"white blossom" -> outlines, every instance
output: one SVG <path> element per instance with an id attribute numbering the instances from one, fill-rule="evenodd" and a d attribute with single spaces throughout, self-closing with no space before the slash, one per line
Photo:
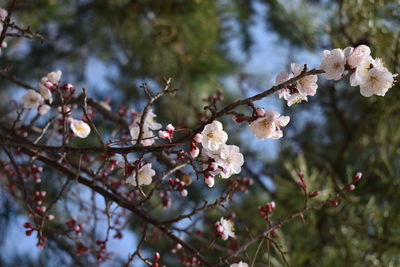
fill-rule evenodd
<path id="1" fill-rule="evenodd" d="M 244 163 L 244 158 L 240 151 L 239 147 L 235 145 L 223 145 L 220 149 L 217 157 L 214 158 L 215 161 L 222 170 L 219 174 L 221 175 L 221 177 L 226 179 L 233 175 L 233 174 L 237 174 L 241 172 L 241 167 Z"/>
<path id="2" fill-rule="evenodd" d="M 357 86 L 366 83 L 368 80 L 368 72 L 370 68 L 371 65 L 374 61 L 372 57 L 368 57 L 368 58 L 359 64 L 350 77 L 350 82 L 351 86 Z"/>
<path id="3" fill-rule="evenodd" d="M 317 75 L 308 75 L 296 81 L 296 88 L 299 92 L 301 95 L 310 96 L 314 96 L 318 87 L 317 83 L 318 77 Z M 303 71 L 305 66 L 294 63 L 292 63 L 291 66 L 291 71 L 294 77 L 296 77 L 302 73 Z"/>
<path id="4" fill-rule="evenodd" d="M 71 129 L 76 136 L 80 138 L 85 138 L 90 134 L 91 130 L 89 125 L 83 121 L 82 120 L 78 120 L 72 119 L 70 125 Z"/>
<path id="5" fill-rule="evenodd" d="M 290 116 L 282 116 L 277 112 L 272 110 L 266 112 L 265 117 L 261 117 L 253 121 L 250 125 L 250 129 L 257 138 L 262 139 L 268 138 L 277 139 L 282 138 L 283 134 L 280 128 L 286 126 L 290 120 Z"/>
<path id="6" fill-rule="evenodd" d="M 148 146 L 152 145 L 155 141 L 156 138 L 153 133 L 148 127 L 144 126 L 143 129 L 143 133 L 141 143 L 144 146 Z M 134 122 L 132 126 L 130 128 L 130 132 L 132 139 L 134 139 L 135 140 L 131 142 L 134 144 L 136 144 L 136 140 L 138 139 L 140 130 L 140 127 Z"/>
<path id="7" fill-rule="evenodd" d="M 162 128 L 162 126 L 161 124 L 156 122 L 155 119 L 158 116 L 152 111 L 154 110 L 150 109 L 147 114 L 144 124 L 144 126 L 152 130 L 158 130 Z M 140 122 L 140 119 L 137 120 Z"/>
<path id="8" fill-rule="evenodd" d="M 230 265 L 230 267 L 246 267 L 250 266 L 246 263 L 241 261 L 239 263 L 235 263 Z"/>
<path id="9" fill-rule="evenodd" d="M 347 57 L 347 64 L 352 68 L 356 68 L 370 57 L 370 55 L 371 51 L 369 47 L 365 45 L 360 45 L 355 48 L 355 49 L 351 51 Z"/>
<path id="10" fill-rule="evenodd" d="M 59 70 L 57 71 L 48 73 L 46 77 L 47 77 L 48 81 L 49 81 L 54 85 L 58 84 L 61 78 L 62 74 L 63 73 Z"/>
<path id="11" fill-rule="evenodd" d="M 226 240 L 230 237 L 235 237 L 234 229 L 234 225 L 232 221 L 230 220 L 226 220 L 225 218 L 221 217 L 219 222 L 223 229 L 221 234 L 221 238 L 222 240 Z"/>
<path id="12" fill-rule="evenodd" d="M 346 58 L 342 50 L 340 49 L 334 49 L 330 51 L 326 50 L 324 52 L 324 57 L 321 65 L 320 68 L 326 72 L 323 74 L 327 80 L 337 80 L 341 79 L 345 71 Z"/>
<path id="13" fill-rule="evenodd" d="M 51 105 L 53 99 L 52 96 L 51 90 L 44 85 L 44 84 L 40 82 L 39 85 L 39 91 L 41 95 L 44 98 L 42 99 L 48 100 Z"/>
<path id="14" fill-rule="evenodd" d="M 22 99 L 24 107 L 30 109 L 36 109 L 43 103 L 43 99 L 41 95 L 35 91 L 31 89 L 30 89 L 23 95 Z"/>
<path id="15" fill-rule="evenodd" d="M 137 178 L 139 185 L 148 185 L 152 182 L 152 178 L 155 174 L 155 172 L 153 168 L 152 170 L 152 165 L 151 163 L 147 163 L 138 169 L 138 178 Z M 126 182 L 133 185 L 134 186 L 136 186 L 136 173 L 135 169 L 133 169 L 131 177 L 130 175 L 126 181 Z"/>
<path id="16" fill-rule="evenodd" d="M 389 89 L 393 86 L 394 80 L 394 75 L 385 68 L 381 66 L 371 68 L 368 72 L 367 81 L 360 85 L 360 92 L 364 97 L 369 97 L 373 95 L 384 96 Z"/>
<path id="17" fill-rule="evenodd" d="M 227 133 L 223 131 L 223 127 L 221 123 L 218 121 L 214 121 L 211 123 L 206 125 L 201 134 L 203 135 L 202 142 L 201 142 L 203 147 L 209 150 L 214 151 L 218 150 L 222 144 L 223 145 L 227 141 L 228 137 Z"/>

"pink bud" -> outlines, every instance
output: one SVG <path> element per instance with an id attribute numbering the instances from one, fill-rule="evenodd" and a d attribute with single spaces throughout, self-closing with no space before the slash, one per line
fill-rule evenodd
<path id="1" fill-rule="evenodd" d="M 1 48 L 3 49 L 7 48 L 8 45 L 6 41 L 5 43 L 4 40 L 1 44 Z"/>
<path id="2" fill-rule="evenodd" d="M 218 231 L 216 232 L 222 233 L 224 229 L 222 226 L 223 225 L 218 225 L 216 230 Z"/>
<path id="3" fill-rule="evenodd" d="M 354 176 L 353 181 L 353 183 L 356 183 L 360 181 L 362 177 L 362 173 L 361 172 L 357 172 Z"/>
<path id="4" fill-rule="evenodd" d="M 156 252 L 154 256 L 154 260 L 157 261 L 159 261 L 161 256 L 160 257 L 160 253 L 158 252 Z"/>
<path id="5" fill-rule="evenodd" d="M 194 136 L 193 141 L 194 141 L 198 143 L 201 143 L 203 138 L 202 134 L 198 133 Z"/>
<path id="6" fill-rule="evenodd" d="M 356 188 L 354 184 L 350 184 L 347 186 L 347 190 L 352 191 L 356 189 L 354 188 Z"/>
<path id="7" fill-rule="evenodd" d="M 180 193 L 182 197 L 186 197 L 188 195 L 188 191 L 185 189 L 184 189 L 180 191 Z"/>
<path id="8" fill-rule="evenodd" d="M 210 188 L 213 187 L 214 183 L 215 185 L 215 181 L 214 177 L 210 176 L 206 176 L 204 182 L 205 180 L 205 182 Z"/>
<path id="9" fill-rule="evenodd" d="M 47 219 L 51 221 L 52 220 L 54 220 L 55 216 L 51 214 L 50 213 L 47 217 Z"/>
<path id="10" fill-rule="evenodd" d="M 158 135 L 161 139 L 168 140 L 170 139 L 170 135 L 167 131 L 163 131 L 161 129 L 158 133 Z"/>
<path id="11" fill-rule="evenodd" d="M 166 130 L 169 132 L 174 132 L 175 131 L 175 127 L 171 124 L 169 124 L 166 126 Z"/>
<path id="12" fill-rule="evenodd" d="M 190 154 L 192 158 L 195 158 L 199 155 L 200 151 L 198 147 L 197 146 L 193 146 L 190 151 Z"/>
<path id="13" fill-rule="evenodd" d="M 296 184 L 301 187 L 301 188 L 306 189 L 306 185 L 303 181 L 299 179 L 299 180 L 296 181 Z"/>
<path id="14" fill-rule="evenodd" d="M 258 108 L 257 107 L 256 112 L 257 117 L 264 117 L 265 115 L 265 110 L 262 108 Z"/>

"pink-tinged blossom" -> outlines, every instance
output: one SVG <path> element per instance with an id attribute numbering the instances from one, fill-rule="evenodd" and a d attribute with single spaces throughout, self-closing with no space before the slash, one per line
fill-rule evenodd
<path id="1" fill-rule="evenodd" d="M 85 138 L 90 134 L 91 130 L 89 125 L 85 122 L 81 120 L 78 120 L 72 119 L 70 125 L 71 129 L 76 136 L 80 138 Z"/>
<path id="2" fill-rule="evenodd" d="M 317 83 L 318 77 L 317 75 L 308 75 L 296 81 L 296 88 L 299 92 L 301 95 L 308 96 L 314 96 L 318 87 Z M 296 77 L 300 75 L 304 70 L 305 66 L 294 63 L 292 63 L 291 66 L 291 71 L 294 77 Z"/>
<path id="3" fill-rule="evenodd" d="M 230 267 L 246 267 L 250 266 L 246 263 L 241 261 L 237 263 L 235 263 L 230 265 Z"/>
<path id="4" fill-rule="evenodd" d="M 283 135 L 282 130 L 279 128 L 286 126 L 290 120 L 290 116 L 281 116 L 278 112 L 271 110 L 266 112 L 265 116 L 257 119 L 253 121 L 250 125 L 250 129 L 257 138 L 262 139 L 268 138 L 275 139 L 280 139 Z"/>
<path id="5" fill-rule="evenodd" d="M 160 130 L 158 133 L 158 135 L 161 139 L 168 140 L 171 142 L 175 129 L 173 125 L 172 127 L 172 124 L 168 124 L 165 131 Z"/>
<path id="6" fill-rule="evenodd" d="M 342 78 L 344 74 L 345 70 L 346 58 L 343 51 L 340 49 L 334 49 L 330 51 L 326 50 L 324 52 L 324 57 L 320 67 L 325 73 L 323 74 L 327 80 L 338 80 Z"/>
<path id="7" fill-rule="evenodd" d="M 365 45 L 359 45 L 347 55 L 347 63 L 349 66 L 349 67 L 353 69 L 356 68 L 370 57 L 370 55 L 371 51 L 369 47 Z"/>
<path id="8" fill-rule="evenodd" d="M 228 138 L 228 137 L 227 133 L 223 131 L 223 127 L 221 123 L 218 121 L 214 121 L 211 123 L 206 125 L 201 134 L 203 135 L 202 142 L 201 142 L 203 147 L 211 151 L 217 151 L 221 146 L 221 145 L 225 144 Z"/>
<path id="9" fill-rule="evenodd" d="M 220 149 L 217 157 L 214 158 L 215 161 L 222 170 L 219 174 L 220 174 L 222 178 L 226 179 L 235 174 L 237 174 L 241 172 L 241 167 L 244 163 L 244 158 L 240 151 L 239 147 L 235 145 L 223 145 Z"/>
<path id="10" fill-rule="evenodd" d="M 384 67 L 382 65 L 380 61 L 378 61 L 377 66 L 372 68 L 368 72 L 367 79 L 366 83 L 360 84 L 360 94 L 366 97 L 369 97 L 373 95 L 384 96 L 389 89 L 393 86 L 395 76 Z"/>
<path id="11" fill-rule="evenodd" d="M 152 182 L 152 178 L 155 174 L 155 172 L 152 168 L 152 164 L 150 163 L 146 163 L 148 164 L 145 164 L 138 169 L 138 178 L 137 178 L 139 185 L 148 185 Z M 134 169 L 131 174 L 126 181 L 126 183 L 128 183 L 134 186 L 136 186 L 136 173 L 135 169 Z"/>
<path id="12" fill-rule="evenodd" d="M 24 108 L 33 109 L 37 109 L 43 102 L 44 101 L 41 95 L 35 91 L 31 89 L 30 89 L 23 95 L 22 100 L 24 107 Z"/>

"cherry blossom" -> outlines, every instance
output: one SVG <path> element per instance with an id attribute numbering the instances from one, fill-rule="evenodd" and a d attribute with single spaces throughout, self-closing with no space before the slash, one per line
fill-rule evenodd
<path id="1" fill-rule="evenodd" d="M 311 96 L 315 95 L 318 87 L 317 83 L 316 83 L 318 79 L 317 75 L 308 75 L 296 81 L 295 85 L 289 85 L 279 90 L 278 93 L 279 98 L 283 98 L 283 99 L 287 100 L 287 105 L 290 106 L 293 104 L 302 102 L 303 101 L 307 101 L 307 96 Z M 281 72 L 276 78 L 275 85 L 281 84 L 301 74 L 304 70 L 305 66 L 293 63 L 291 65 L 291 72 L 289 73 L 285 72 Z"/>
<path id="2" fill-rule="evenodd" d="M 221 123 L 218 121 L 214 121 L 211 123 L 206 125 L 204 129 L 201 133 L 203 137 L 201 142 L 203 147 L 209 150 L 214 151 L 218 150 L 222 144 L 223 145 L 227 141 L 228 137 L 227 133 L 223 131 L 223 127 Z"/>
<path id="3" fill-rule="evenodd" d="M 51 105 L 53 99 L 52 96 L 51 90 L 42 83 L 40 81 L 38 88 L 39 86 L 39 91 L 41 95 L 44 98 L 42 99 L 48 100 Z"/>
<path id="4" fill-rule="evenodd" d="M 89 125 L 85 122 L 81 120 L 78 120 L 72 119 L 70 125 L 71 129 L 76 136 L 80 138 L 85 138 L 90 134 L 91 130 Z"/>
<path id="5" fill-rule="evenodd" d="M 221 175 L 221 177 L 226 179 L 233 175 L 233 174 L 237 174 L 241 172 L 241 167 L 244 163 L 244 158 L 240 151 L 239 147 L 235 145 L 223 145 L 220 149 L 217 157 L 214 157 L 215 161 L 222 170 L 219 174 Z"/>
<path id="6" fill-rule="evenodd" d="M 308 75 L 296 81 L 296 88 L 299 92 L 301 95 L 308 96 L 314 96 L 318 87 L 317 83 L 318 77 L 317 75 Z M 304 70 L 305 66 L 294 63 L 292 63 L 291 66 L 291 71 L 294 77 L 296 77 L 301 74 Z"/>
<path id="7" fill-rule="evenodd" d="M 36 109 L 43 103 L 43 99 L 41 95 L 35 91 L 31 89 L 30 89 L 23 95 L 22 99 L 24 107 L 30 109 Z"/>
<path id="8" fill-rule="evenodd" d="M 323 74 L 327 80 L 338 80 L 342 78 L 345 71 L 346 58 L 343 51 L 340 49 L 334 49 L 331 51 L 325 50 L 324 53 L 324 57 L 321 65 L 320 68 L 326 72 Z"/>
<path id="9" fill-rule="evenodd" d="M 297 89 L 292 86 L 287 86 L 277 91 L 280 99 L 282 98 L 287 101 L 287 105 L 290 106 L 293 104 L 299 103 L 303 101 L 307 101 L 307 96 L 304 95 L 300 93 Z M 274 85 L 278 85 L 283 83 L 294 77 L 292 73 L 285 72 L 281 72 L 277 77 Z"/>
<path id="10" fill-rule="evenodd" d="M 234 225 L 232 221 L 230 220 L 224 219 L 226 218 L 221 217 L 219 221 L 215 223 L 216 230 L 218 235 L 220 236 L 222 240 L 226 240 L 230 237 L 235 237 L 234 229 Z"/>
<path id="11" fill-rule="evenodd" d="M 261 117 L 253 121 L 250 125 L 250 129 L 257 138 L 262 139 L 268 138 L 275 139 L 280 139 L 283 135 L 282 130 L 279 128 L 286 126 L 290 120 L 290 116 L 282 116 L 277 112 L 272 110 L 266 112 L 265 117 Z"/>
<path id="12" fill-rule="evenodd" d="M 152 178 L 155 174 L 154 168 L 153 170 L 152 168 L 152 164 L 150 163 L 146 163 L 148 164 L 145 164 L 138 169 L 138 179 L 139 186 L 142 185 L 148 185 L 152 182 Z M 126 181 L 126 182 L 134 186 L 136 186 L 136 172 L 137 171 L 133 170 L 131 176 L 130 175 Z"/>
<path id="13" fill-rule="evenodd" d="M 143 127 L 143 133 L 141 143 L 141 145 L 145 146 L 149 146 L 153 144 L 154 143 L 156 138 L 151 130 L 147 127 Z M 134 144 L 136 144 L 137 137 L 139 136 L 140 128 L 137 124 L 134 123 L 130 128 L 130 131 L 131 137 L 135 140 L 131 142 Z"/>
<path id="14" fill-rule="evenodd" d="M 384 67 L 379 65 L 372 68 L 368 71 L 367 79 L 366 83 L 360 84 L 360 94 L 366 97 L 369 97 L 373 95 L 384 96 L 389 89 L 393 86 L 394 80 L 394 75 L 390 72 Z"/>
<path id="15" fill-rule="evenodd" d="M 370 55 L 371 51 L 369 47 L 365 45 L 358 45 L 354 50 L 350 48 L 346 48 L 346 49 L 350 49 L 350 51 L 346 51 L 344 52 L 349 53 L 347 56 L 347 63 L 349 66 L 349 67 L 353 69 L 356 68 L 370 57 Z"/>
<path id="16" fill-rule="evenodd" d="M 246 263 L 241 261 L 237 263 L 235 263 L 230 265 L 230 267 L 246 267 L 250 266 Z"/>
<path id="17" fill-rule="evenodd" d="M 368 78 L 368 72 L 369 70 L 371 65 L 374 61 L 372 57 L 370 57 L 368 58 L 359 64 L 350 77 L 350 85 L 352 86 L 356 86 L 367 83 Z"/>
<path id="18" fill-rule="evenodd" d="M 59 70 L 57 71 L 48 73 L 46 77 L 47 77 L 48 81 L 55 85 L 59 85 L 58 84 L 61 78 L 62 74 L 63 73 Z"/>
<path id="19" fill-rule="evenodd" d="M 158 130 L 162 128 L 162 126 L 161 124 L 156 122 L 155 119 L 157 116 L 153 111 L 153 109 L 150 109 L 147 114 L 144 124 L 145 127 L 147 127 L 152 130 Z M 139 119 L 138 121 L 140 121 Z"/>

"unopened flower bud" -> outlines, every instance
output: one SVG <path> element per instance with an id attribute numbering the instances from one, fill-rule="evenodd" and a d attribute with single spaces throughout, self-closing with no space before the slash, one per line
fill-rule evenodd
<path id="1" fill-rule="evenodd" d="M 360 181 L 362 177 L 362 173 L 361 172 L 357 172 L 354 176 L 353 181 L 353 183 L 356 183 Z"/>
<path id="2" fill-rule="evenodd" d="M 350 184 L 347 186 L 347 190 L 352 191 L 356 189 L 354 188 L 356 188 L 354 184 Z"/>
<path id="3" fill-rule="evenodd" d="M 210 187 L 214 187 L 213 186 L 215 182 L 215 181 L 214 177 L 207 175 L 204 180 L 206 184 Z"/>
<path id="4" fill-rule="evenodd" d="M 197 143 L 201 143 L 203 138 L 203 135 L 199 133 L 198 133 L 194 136 L 193 141 Z"/>
<path id="5" fill-rule="evenodd" d="M 200 151 L 198 147 L 194 145 L 194 147 L 193 145 L 190 151 L 190 154 L 192 158 L 195 158 L 199 155 Z"/>
<path id="6" fill-rule="evenodd" d="M 186 197 L 188 195 L 188 191 L 185 189 L 184 189 L 180 191 L 180 195 L 183 197 Z"/>
<path id="7" fill-rule="evenodd" d="M 171 124 L 168 124 L 166 127 L 166 131 L 170 132 L 174 132 L 175 131 L 175 127 Z"/>
<path id="8" fill-rule="evenodd" d="M 259 117 L 264 117 L 265 115 L 265 110 L 262 108 L 257 108 L 256 111 L 256 116 Z"/>

